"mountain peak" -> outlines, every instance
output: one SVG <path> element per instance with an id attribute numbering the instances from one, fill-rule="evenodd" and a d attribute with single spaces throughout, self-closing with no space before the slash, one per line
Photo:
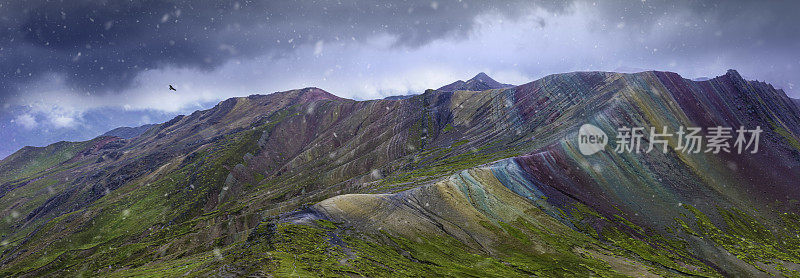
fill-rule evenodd
<path id="1" fill-rule="evenodd" d="M 480 72 L 472 78 L 466 81 L 459 80 L 447 85 L 440 88 L 437 90 L 444 91 L 454 91 L 461 90 L 478 91 L 482 91 L 492 89 L 497 89 L 511 87 L 514 85 L 500 83 L 490 77 L 484 72 Z"/>
<path id="2" fill-rule="evenodd" d="M 743 78 L 737 70 L 733 69 L 728 69 L 726 73 L 726 75 L 730 77 L 738 80 Z"/>
<path id="3" fill-rule="evenodd" d="M 471 79 L 469 80 L 490 80 L 495 81 L 485 73 L 484 72 L 480 72 Z"/>
<path id="4" fill-rule="evenodd" d="M 299 90 L 299 95 L 301 101 L 308 102 L 319 100 L 337 100 L 341 98 L 322 89 L 315 87 L 309 87 Z"/>

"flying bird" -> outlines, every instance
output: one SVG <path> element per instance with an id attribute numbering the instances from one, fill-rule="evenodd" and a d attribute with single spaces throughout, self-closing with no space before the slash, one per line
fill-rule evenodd
<path id="1" fill-rule="evenodd" d="M 169 86 L 169 90 L 178 91 L 170 84 Z"/>

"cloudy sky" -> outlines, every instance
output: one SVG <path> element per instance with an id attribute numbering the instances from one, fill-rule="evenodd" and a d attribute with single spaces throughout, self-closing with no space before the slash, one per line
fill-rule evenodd
<path id="1" fill-rule="evenodd" d="M 718 76 L 732 67 L 747 77 L 770 82 L 794 97 L 800 97 L 800 17 L 800 1 L 541 1 L 497 2 L 458 0 L 416 1 L 253 1 L 201 0 L 197 1 L 131 0 L 8 0 L 0 1 L 0 136 L 0 158 L 23 145 L 43 145 L 55 140 L 81 140 L 90 138 L 111 127 L 162 121 L 179 113 L 206 108 L 225 98 L 316 86 L 344 98 L 367 99 L 425 91 L 483 71 L 503 83 L 522 84 L 553 73 L 583 70 L 625 71 L 648 69 L 675 71 L 688 78 Z M 169 83 L 179 91 L 167 91 Z"/>

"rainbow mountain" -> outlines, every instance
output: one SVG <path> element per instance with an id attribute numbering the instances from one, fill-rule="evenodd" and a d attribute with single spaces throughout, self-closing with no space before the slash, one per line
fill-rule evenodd
<path id="1" fill-rule="evenodd" d="M 653 71 L 628 74 L 605 72 L 577 72 L 551 75 L 520 86 L 507 86 L 482 75 L 480 84 L 501 84 L 493 88 L 463 87 L 428 91 L 410 98 L 361 101 L 347 100 L 316 88 L 228 99 L 211 108 L 164 122 L 131 139 L 105 135 L 85 142 L 61 142 L 42 148 L 25 147 L 0 163 L 0 276 L 323 276 L 578 277 L 741 276 L 800 275 L 800 109 L 784 92 L 765 83 L 745 80 L 732 69 L 724 75 L 704 81 L 691 81 L 674 73 Z M 603 151 L 586 156 L 579 151 L 579 128 L 588 123 L 613 136 L 622 127 L 702 127 L 705 136 L 711 126 L 761 128 L 758 153 L 710 152 L 686 153 L 675 138 L 667 139 L 664 152 L 615 152 L 618 142 L 611 140 Z"/>

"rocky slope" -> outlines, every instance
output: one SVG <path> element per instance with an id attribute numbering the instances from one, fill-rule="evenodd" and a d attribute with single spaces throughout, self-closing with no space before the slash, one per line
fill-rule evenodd
<path id="1" fill-rule="evenodd" d="M 117 137 L 125 139 L 131 139 L 136 137 L 144 133 L 156 124 L 147 124 L 142 126 L 134 127 L 122 127 L 116 128 L 105 133 L 100 136 L 106 136 Z"/>
<path id="2" fill-rule="evenodd" d="M 152 128 L 136 138 L 100 137 L 87 142 L 54 144 L 45 148 L 26 148 L 0 162 L 0 253 L 0 276 L 80 275 L 191 275 L 462 276 L 724 276 L 797 275 L 800 252 L 797 182 L 800 178 L 800 110 L 783 92 L 763 83 L 743 80 L 735 70 L 707 81 L 690 81 L 673 73 L 652 71 L 633 74 L 581 72 L 552 75 L 520 86 L 479 91 L 468 88 L 433 90 L 407 99 L 360 101 L 342 99 L 316 88 L 229 99 L 211 109 L 176 118 Z M 613 135 L 622 126 L 663 127 L 760 126 L 763 130 L 758 154 L 688 153 L 674 150 L 678 143 L 670 138 L 666 153 L 615 153 L 613 140 L 606 151 L 585 157 L 577 149 L 577 129 L 588 122 Z"/>

